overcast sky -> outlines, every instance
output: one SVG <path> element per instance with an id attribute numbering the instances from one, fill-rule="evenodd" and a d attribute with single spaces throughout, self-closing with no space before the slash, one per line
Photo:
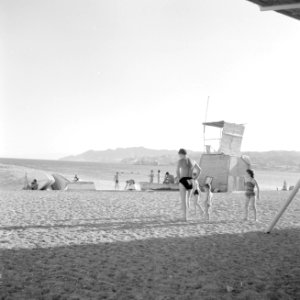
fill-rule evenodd
<path id="1" fill-rule="evenodd" d="M 208 121 L 222 120 L 246 124 L 243 150 L 300 150 L 299 126 L 300 108 L 299 86 L 300 76 L 300 21 L 272 12 L 260 12 L 257 6 L 245 0 L 175 0 L 171 1 L 159 0 L 47 0 L 0 0 L 0 157 L 55 158 L 71 154 L 77 154 L 90 149 L 98 150 L 119 147 L 142 146 L 158 149 L 176 149 L 183 147 L 195 150 L 203 150 L 201 124 L 204 120 L 207 97 L 210 96 Z"/>

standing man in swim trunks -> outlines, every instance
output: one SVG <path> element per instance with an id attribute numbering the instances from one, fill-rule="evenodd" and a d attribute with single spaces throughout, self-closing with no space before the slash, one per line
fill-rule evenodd
<path id="1" fill-rule="evenodd" d="M 189 200 L 191 191 L 193 187 L 192 180 L 192 176 L 193 172 L 197 174 L 195 177 L 195 180 L 198 180 L 199 176 L 200 176 L 201 170 L 200 166 L 194 161 L 191 160 L 187 155 L 187 151 L 184 149 L 180 149 L 178 153 L 179 157 L 179 161 L 178 161 L 176 173 L 177 173 L 177 177 L 179 181 L 179 185 L 180 195 L 183 213 L 183 220 L 187 222 L 187 209 L 189 206 Z"/>
<path id="2" fill-rule="evenodd" d="M 115 186 L 115 190 L 119 190 L 120 186 L 119 188 L 119 172 L 116 172 L 115 177 L 114 175 Z"/>

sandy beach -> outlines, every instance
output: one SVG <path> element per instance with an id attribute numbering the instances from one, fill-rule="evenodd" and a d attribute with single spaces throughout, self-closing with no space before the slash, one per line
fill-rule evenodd
<path id="1" fill-rule="evenodd" d="M 186 1 L 22 0 L 0 0 L 0 249 L 0 300 L 300 300 L 300 184 L 299 99 L 300 41 L 299 36 L 300 0 Z"/>
<path id="2" fill-rule="evenodd" d="M 264 192 L 258 204 L 259 222 L 242 222 L 243 194 L 215 194 L 211 223 L 204 221 L 191 208 L 188 222 L 177 221 L 181 216 L 178 192 L 66 192 L 2 191 L 0 195 L 1 299 L 300 299 L 300 207 L 299 196 L 291 205 L 271 235 L 264 234 L 265 229 L 287 197 L 287 192 Z"/>

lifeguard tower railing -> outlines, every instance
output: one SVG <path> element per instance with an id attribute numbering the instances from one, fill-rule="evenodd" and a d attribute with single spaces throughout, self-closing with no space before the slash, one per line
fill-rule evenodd
<path id="1" fill-rule="evenodd" d="M 244 124 L 239 124 L 231 123 L 223 121 L 219 121 L 217 122 L 207 122 L 203 123 L 204 129 L 204 147 L 205 147 L 204 151 L 209 154 L 212 153 L 222 153 L 227 155 L 240 156 L 241 154 L 241 147 L 245 128 Z M 206 138 L 206 128 L 207 126 L 216 128 L 220 129 L 220 134 L 218 138 Z M 218 141 L 218 149 L 212 149 L 211 144 L 212 141 Z"/>

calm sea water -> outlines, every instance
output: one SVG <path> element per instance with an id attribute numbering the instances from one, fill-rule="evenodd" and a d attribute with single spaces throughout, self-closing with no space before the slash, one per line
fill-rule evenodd
<path id="1" fill-rule="evenodd" d="M 136 165 L 116 164 L 112 164 L 88 162 L 72 162 L 66 161 L 44 160 L 18 159 L 0 158 L 0 163 L 19 166 L 46 171 L 50 173 L 59 173 L 70 179 L 72 179 L 76 173 L 81 180 L 90 180 L 94 181 L 98 189 L 112 189 L 114 185 L 113 180 L 114 174 L 119 171 L 120 175 L 120 180 L 123 185 L 126 180 L 133 179 L 137 182 L 142 181 L 148 181 L 150 172 L 153 169 L 156 175 L 158 170 L 161 170 L 161 179 L 167 171 L 174 175 L 175 173 L 176 166 L 154 166 Z M 256 178 L 259 183 L 261 189 L 274 190 L 278 187 L 281 188 L 285 179 L 288 185 L 294 185 L 300 178 L 300 173 L 274 171 L 272 170 L 256 170 Z M 158 180 L 155 177 L 155 182 Z"/>
<path id="2" fill-rule="evenodd" d="M 158 169 L 161 171 L 161 180 L 163 180 L 163 176 L 167 171 L 174 175 L 175 173 L 176 166 L 152 166 L 136 165 L 114 164 L 87 162 L 74 162 L 66 161 L 44 160 L 20 159 L 14 159 L 0 158 L 0 163 L 19 166 L 46 171 L 50 173 L 58 173 L 63 175 L 71 181 L 76 173 L 81 180 L 95 181 L 97 189 L 114 189 L 114 176 L 116 172 L 120 172 L 120 177 L 121 187 L 125 185 L 126 180 L 133 179 L 137 182 L 144 181 L 149 181 L 149 175 L 151 170 L 154 170 L 155 176 L 156 174 L 155 182 L 157 182 Z"/>

